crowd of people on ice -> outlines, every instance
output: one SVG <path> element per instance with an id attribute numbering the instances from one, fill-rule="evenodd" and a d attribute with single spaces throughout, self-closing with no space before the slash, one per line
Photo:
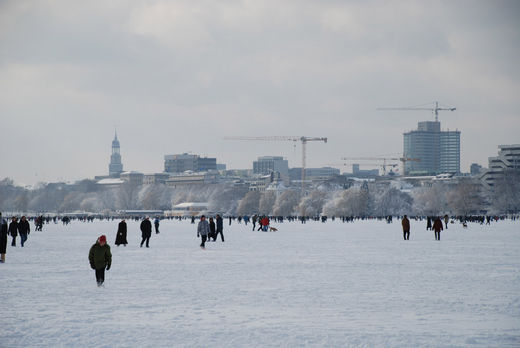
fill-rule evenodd
<path id="1" fill-rule="evenodd" d="M 310 221 L 328 222 L 329 218 L 323 215 L 311 217 L 305 216 L 271 216 L 255 214 L 251 216 L 222 216 L 217 214 L 207 220 L 205 215 L 198 217 L 193 216 L 189 217 L 156 216 L 152 225 L 149 215 L 144 218 L 137 216 L 122 217 L 97 215 L 93 216 L 61 216 L 46 217 L 42 215 L 34 216 L 12 216 L 7 219 L 0 214 L 0 263 L 5 263 L 5 258 L 7 246 L 7 237 L 11 236 L 11 247 L 17 247 L 17 237 L 20 236 L 20 246 L 24 247 L 31 232 L 30 221 L 34 223 L 36 231 L 43 231 L 43 225 L 51 223 L 67 225 L 72 221 L 85 222 L 93 222 L 97 220 L 113 221 L 119 219 L 115 242 L 116 247 L 128 245 L 126 219 L 138 221 L 142 219 L 140 226 L 142 240 L 139 246 L 148 248 L 154 227 L 156 235 L 160 233 L 159 228 L 161 219 L 174 220 L 190 219 L 193 225 L 199 220 L 196 230 L 198 238 L 201 238 L 200 248 L 205 249 L 207 241 L 215 242 L 220 234 L 221 241 L 224 242 L 223 226 L 226 218 L 230 226 L 234 221 L 240 225 L 243 221 L 245 226 L 251 223 L 253 231 L 277 231 L 270 223 L 297 222 L 306 223 Z M 417 221 L 425 221 L 427 230 L 434 231 L 435 240 L 440 240 L 440 232 L 447 228 L 458 220 L 465 228 L 468 222 L 483 224 L 489 224 L 501 220 L 510 219 L 514 221 L 520 219 L 519 215 L 501 216 L 434 216 L 417 216 L 409 217 L 405 214 L 401 219 L 404 240 L 410 240 L 410 219 Z M 101 235 L 91 247 L 88 256 L 91 268 L 95 271 L 97 286 L 102 286 L 104 282 L 105 271 L 111 269 L 112 255 L 105 235 Z M 361 220 L 379 220 L 393 223 L 393 216 L 378 217 L 356 216 L 347 216 L 337 217 L 333 216 L 329 219 L 333 221 L 337 219 L 344 223 L 350 223 Z"/>

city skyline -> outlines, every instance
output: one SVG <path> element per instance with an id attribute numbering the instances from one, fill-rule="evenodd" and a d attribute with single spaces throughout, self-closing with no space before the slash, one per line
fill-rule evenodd
<path id="1" fill-rule="evenodd" d="M 519 144 L 520 117 L 518 113 L 520 37 L 519 21 L 520 5 L 515 1 L 418 3 L 413 1 L 395 2 L 206 2 L 198 5 L 188 1 L 87 2 L 47 1 L 37 2 L 5 1 L 0 4 L 0 115 L 2 125 L 0 178 L 11 177 L 16 183 L 33 185 L 39 182 L 72 181 L 109 173 L 110 143 L 116 126 L 124 169 L 145 172 L 163 172 L 163 155 L 189 152 L 215 158 L 230 168 L 249 168 L 259 156 L 284 156 L 292 167 L 301 167 L 301 144 L 289 142 L 243 142 L 223 140 L 227 136 L 270 136 L 281 135 L 327 137 L 329 142 L 307 144 L 307 167 L 331 166 L 345 156 L 377 156 L 403 153 L 403 134 L 415 128 L 419 121 L 434 121 L 434 115 L 426 111 L 377 111 L 382 107 L 412 107 L 438 101 L 442 107 L 456 107 L 457 111 L 438 114 L 443 130 L 460 130 L 461 172 L 468 172 L 472 162 L 487 167 L 487 158 L 495 155 L 498 144 Z M 346 172 L 351 168 L 335 166 Z"/>

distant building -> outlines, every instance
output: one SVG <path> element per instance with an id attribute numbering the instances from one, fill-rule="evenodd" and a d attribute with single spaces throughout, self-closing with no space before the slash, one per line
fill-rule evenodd
<path id="1" fill-rule="evenodd" d="M 105 178 L 97 181 L 96 183 L 99 187 L 110 188 L 115 188 L 121 186 L 125 181 L 119 178 Z"/>
<path id="2" fill-rule="evenodd" d="M 117 133 L 115 133 L 115 137 L 113 141 L 112 142 L 112 151 L 111 158 L 109 166 L 109 176 L 112 177 L 119 177 L 119 176 L 123 171 L 123 166 L 121 161 L 120 148 L 120 144 L 117 138 Z"/>
<path id="3" fill-rule="evenodd" d="M 221 164 L 217 163 L 216 168 L 219 171 L 226 171 L 226 164 Z"/>
<path id="4" fill-rule="evenodd" d="M 120 178 L 126 182 L 138 186 L 143 184 L 144 178 L 144 174 L 139 172 L 133 171 L 129 172 L 124 172 L 120 174 Z"/>
<path id="5" fill-rule="evenodd" d="M 475 176 L 473 175 L 478 175 L 483 171 L 483 167 L 480 165 L 476 163 L 472 163 L 470 167 L 470 175 Z"/>
<path id="6" fill-rule="evenodd" d="M 287 177 L 289 174 L 288 161 L 278 156 L 263 156 L 258 158 L 258 160 L 253 162 L 253 173 L 256 174 L 263 174 L 263 175 L 277 172 L 281 175 Z"/>
<path id="7" fill-rule="evenodd" d="M 202 172 L 195 173 L 191 172 L 192 173 L 188 172 L 184 173 L 175 175 L 171 175 L 166 181 L 166 185 L 170 187 L 175 187 L 189 185 L 213 184 L 217 183 L 217 174 Z"/>
<path id="8" fill-rule="evenodd" d="M 305 168 L 305 176 L 306 180 L 310 180 L 325 179 L 335 176 L 340 175 L 340 170 L 336 168 L 328 167 L 323 167 L 319 168 Z M 289 176 L 291 181 L 301 181 L 302 177 L 302 168 L 290 168 L 289 171 Z"/>
<path id="9" fill-rule="evenodd" d="M 360 164 L 353 164 L 352 167 L 352 172 L 354 177 L 361 178 L 372 178 L 378 176 L 379 176 L 379 170 L 377 169 L 362 170 L 359 168 Z"/>
<path id="10" fill-rule="evenodd" d="M 154 173 L 150 174 L 144 174 L 144 176 L 143 183 L 148 185 L 151 184 L 165 184 L 167 179 L 170 177 L 170 173 Z"/>
<path id="11" fill-rule="evenodd" d="M 439 121 L 425 121 L 418 123 L 418 129 L 410 132 L 404 133 L 404 158 L 415 158 L 420 161 L 407 161 L 404 165 L 404 175 L 434 175 L 442 173 L 460 173 L 460 131 L 441 131 Z"/>
<path id="12" fill-rule="evenodd" d="M 460 131 L 440 131 L 440 173 L 450 173 L 455 174 L 460 173 Z"/>
<path id="13" fill-rule="evenodd" d="M 498 156 L 494 157 L 488 157 L 489 165 L 487 170 L 482 173 L 480 178 L 486 187 L 493 188 L 498 180 L 499 180 L 503 177 L 506 170 L 520 170 L 520 144 L 515 144 L 511 145 L 498 145 L 499 149 Z"/>
<path id="14" fill-rule="evenodd" d="M 181 173 L 186 171 L 201 172 L 212 171 L 216 171 L 217 167 L 216 158 L 201 157 L 197 155 L 193 155 L 185 153 L 184 154 L 168 155 L 164 157 L 165 161 L 164 166 L 165 170 L 164 171 L 168 173 Z"/>

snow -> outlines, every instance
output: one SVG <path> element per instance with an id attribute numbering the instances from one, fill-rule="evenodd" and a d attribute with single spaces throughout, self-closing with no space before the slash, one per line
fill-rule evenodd
<path id="1" fill-rule="evenodd" d="M 301 346 L 358 347 L 388 346 L 393 347 L 520 347 L 520 222 L 503 221 L 487 226 L 472 224 L 466 230 L 457 224 L 442 232 L 440 241 L 435 241 L 433 233 L 425 230 L 425 222 L 412 222 L 410 241 L 403 241 L 400 224 L 374 221 L 342 222 L 274 223 L 279 232 L 251 232 L 251 226 L 225 220 L 224 228 L 225 242 L 208 242 L 206 250 L 200 250 L 195 227 L 188 221 L 161 221 L 160 234 L 152 234 L 149 248 L 139 248 L 140 235 L 138 222 L 128 221 L 128 247 L 113 246 L 118 220 L 89 223 L 73 222 L 68 226 L 45 224 L 43 232 L 32 232 L 24 248 L 8 246 L 6 263 L 0 265 L 1 320 L 0 347 L 297 347 Z M 98 288 L 87 258 L 89 248 L 100 234 L 106 234 L 113 253 L 113 266 L 106 274 L 105 288 Z"/>

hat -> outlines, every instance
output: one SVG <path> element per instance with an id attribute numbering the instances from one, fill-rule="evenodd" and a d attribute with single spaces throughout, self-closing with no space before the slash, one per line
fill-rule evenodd
<path id="1" fill-rule="evenodd" d="M 99 238 L 99 242 L 105 242 L 106 244 L 106 236 L 105 235 L 101 235 Z"/>

